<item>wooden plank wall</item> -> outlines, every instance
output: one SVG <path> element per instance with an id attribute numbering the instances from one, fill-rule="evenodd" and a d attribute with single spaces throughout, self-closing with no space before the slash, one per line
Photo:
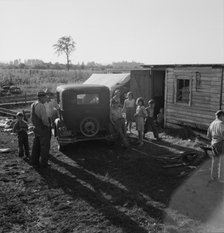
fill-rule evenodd
<path id="1" fill-rule="evenodd" d="M 152 99 L 152 86 L 151 73 L 149 69 L 145 70 L 132 70 L 131 73 L 130 85 L 130 89 L 133 93 L 134 94 L 134 98 L 137 99 L 139 97 L 143 97 L 146 103 L 151 97 Z"/>
<path id="2" fill-rule="evenodd" d="M 207 129 L 207 128 L 210 123 L 214 118 L 214 113 L 219 109 L 220 103 L 221 80 L 222 78 L 222 68 L 202 67 L 180 67 L 176 68 L 169 68 L 166 70 L 165 89 L 165 125 L 174 124 L 187 125 L 203 129 Z M 188 77 L 192 79 L 191 86 L 191 104 L 179 103 L 175 101 L 176 95 L 175 97 L 176 79 L 179 77 Z M 200 85 L 196 89 L 196 72 L 200 72 L 201 76 L 201 80 Z M 224 104 L 224 94 L 223 95 L 222 101 Z"/>

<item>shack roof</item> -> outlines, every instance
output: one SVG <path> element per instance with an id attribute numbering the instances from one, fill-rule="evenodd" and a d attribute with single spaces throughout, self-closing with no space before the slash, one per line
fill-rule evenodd
<path id="1" fill-rule="evenodd" d="M 220 64 L 222 63 L 218 64 L 162 64 L 158 65 L 154 64 L 142 65 L 143 68 L 156 69 L 164 69 L 169 68 L 186 67 L 215 67 L 213 68 L 218 67 L 224 67 L 224 64 Z"/>
<path id="2" fill-rule="evenodd" d="M 103 73 L 99 74 L 93 74 L 89 77 L 90 78 L 83 83 L 86 84 L 98 84 L 107 86 L 111 91 L 115 90 L 117 88 L 121 87 L 121 86 L 126 84 L 130 79 L 130 73 L 115 73 L 117 74 L 112 73 L 108 74 Z"/>

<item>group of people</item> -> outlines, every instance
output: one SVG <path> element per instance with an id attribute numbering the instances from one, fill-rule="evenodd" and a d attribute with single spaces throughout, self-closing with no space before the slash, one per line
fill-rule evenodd
<path id="1" fill-rule="evenodd" d="M 53 109 L 57 109 L 59 105 L 54 101 L 53 94 L 47 90 L 45 92 L 41 91 L 37 93 L 38 100 L 31 105 L 31 121 L 34 127 L 34 136 L 31 155 L 31 157 L 29 151 L 28 132 L 28 124 L 23 113 L 18 111 L 16 121 L 12 131 L 18 135 L 19 157 L 29 158 L 31 164 L 35 167 L 49 167 L 48 163 L 51 137 L 51 125 L 55 118 Z M 142 97 L 140 97 L 135 101 L 132 92 L 128 92 L 125 99 L 122 104 L 120 97 L 120 91 L 116 89 L 111 99 L 110 104 L 111 109 L 110 113 L 111 127 L 119 134 L 122 144 L 126 147 L 130 146 L 127 139 L 127 129 L 131 134 L 133 122 L 135 122 L 137 132 L 138 130 L 139 145 L 142 146 L 145 135 L 148 131 L 150 127 L 153 132 L 154 136 L 157 140 L 160 140 L 156 123 L 155 122 L 155 101 L 152 99 L 148 101 L 148 106 L 144 107 L 144 101 Z M 216 118 L 210 125 L 207 131 L 207 135 L 211 142 L 212 151 L 213 153 L 211 161 L 211 179 L 214 180 L 218 179 L 224 181 L 224 176 L 222 177 L 224 166 L 224 160 L 223 156 L 224 152 L 224 111 L 220 110 L 215 113 Z M 157 116 L 158 123 L 163 124 L 163 110 L 162 108 Z"/>
<path id="2" fill-rule="evenodd" d="M 37 95 L 38 100 L 31 105 L 31 121 L 34 127 L 34 137 L 32 146 L 31 157 L 29 153 L 28 130 L 28 125 L 24 115 L 22 112 L 17 113 L 17 119 L 14 125 L 13 131 L 18 134 L 19 154 L 20 157 L 29 158 L 31 164 L 35 167 L 47 167 L 48 163 L 51 137 L 51 128 L 55 118 L 53 109 L 57 109 L 59 107 L 52 97 L 54 96 L 47 88 L 46 91 L 40 91 Z M 136 122 L 136 128 L 138 132 L 139 141 L 139 145 L 143 146 L 143 138 L 151 126 L 155 139 L 160 140 L 157 127 L 155 123 L 155 104 L 154 100 L 150 100 L 147 107 L 145 109 L 143 98 L 139 98 L 135 101 L 132 92 L 128 92 L 125 99 L 122 102 L 120 95 L 120 90 L 115 90 L 113 97 L 111 98 L 110 107 L 111 105 L 110 118 L 111 126 L 112 130 L 116 131 L 120 137 L 122 144 L 126 147 L 130 146 L 127 137 L 127 129 L 131 134 L 133 122 Z"/>
<path id="3" fill-rule="evenodd" d="M 153 133 L 156 140 L 160 140 L 159 134 L 158 132 L 157 123 L 163 127 L 163 109 L 161 109 L 159 114 L 156 117 L 155 110 L 155 101 L 152 99 L 148 101 L 148 105 L 146 108 L 144 105 L 144 100 L 141 96 L 135 101 L 134 97 L 132 92 L 128 92 L 125 99 L 123 103 L 121 102 L 120 97 L 120 90 L 118 89 L 114 91 L 114 94 L 111 99 L 111 121 L 119 133 L 122 139 L 124 145 L 127 146 L 126 131 L 132 132 L 132 126 L 134 121 L 136 124 L 136 130 L 138 131 L 139 145 L 142 146 L 143 144 L 143 139 L 145 138 L 145 134 L 151 129 Z"/>
<path id="4" fill-rule="evenodd" d="M 25 115 L 21 112 L 17 112 L 17 119 L 15 123 L 12 131 L 18 135 L 19 156 L 29 159 L 31 164 L 35 167 L 39 168 L 40 167 L 44 168 L 49 166 L 48 162 L 49 156 L 50 145 L 51 135 L 51 125 L 54 119 L 54 113 L 53 109 L 57 108 L 56 102 L 52 99 L 53 95 L 47 88 L 44 93 L 44 91 L 38 92 L 37 96 L 38 100 L 31 105 L 31 121 L 34 127 L 33 132 L 34 130 L 34 136 L 32 148 L 31 157 L 29 151 L 29 144 L 27 130 L 28 132 L 28 122 L 24 119 Z"/>
<path id="5" fill-rule="evenodd" d="M 132 123 L 135 122 L 136 124 L 136 129 L 138 132 L 139 141 L 139 145 L 142 146 L 145 135 L 149 130 L 150 127 L 155 137 L 158 141 L 160 139 L 156 122 L 161 126 L 163 126 L 163 109 L 159 109 L 161 110 L 155 119 L 155 101 L 152 99 L 148 101 L 148 105 L 146 108 L 144 105 L 144 100 L 141 96 L 135 101 L 132 91 L 127 93 L 127 97 L 122 105 L 120 98 L 120 90 L 115 90 L 114 94 L 111 100 L 111 120 L 113 124 L 121 136 L 122 142 L 125 146 L 129 146 L 126 137 L 126 130 L 129 130 L 130 133 L 132 129 Z M 212 152 L 211 161 L 211 180 L 218 180 L 224 183 L 224 111 L 220 110 L 215 113 L 216 118 L 210 125 L 207 131 L 207 136 L 211 141 Z"/>

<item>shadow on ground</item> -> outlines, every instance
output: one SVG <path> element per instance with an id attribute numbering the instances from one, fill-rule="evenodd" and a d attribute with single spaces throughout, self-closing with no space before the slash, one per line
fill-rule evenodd
<path id="1" fill-rule="evenodd" d="M 193 176 L 200 167 L 206 160 L 203 158 L 190 166 L 197 166 L 196 170 L 184 165 L 179 167 L 168 168 L 164 168 L 160 158 L 164 157 L 167 158 L 180 155 L 180 151 L 187 151 L 186 147 L 175 145 L 165 141 L 158 142 L 154 141 L 147 141 L 144 147 L 133 146 L 126 150 L 118 146 L 109 147 L 103 142 L 87 142 L 69 146 L 63 154 L 59 153 L 55 156 L 51 156 L 52 168 L 39 173 L 45 178 L 49 185 L 55 184 L 61 188 L 74 199 L 81 198 L 104 215 L 112 224 L 122 229 L 126 232 L 147 232 L 141 225 L 139 221 L 130 213 L 134 209 L 138 212 L 143 211 L 145 218 L 152 222 L 162 223 L 168 220 L 166 209 L 173 203 L 173 197 L 183 186 L 191 176 Z M 207 213 L 200 218 L 200 215 L 191 216 L 188 212 L 188 217 L 195 217 L 200 221 L 206 222 L 215 207 L 220 204 L 221 195 L 217 200 L 213 201 L 211 209 L 207 208 Z M 185 214 L 183 209 L 179 208 L 180 214 Z M 181 201 L 185 201 L 183 195 Z M 172 209 L 178 206 L 172 205 Z"/>

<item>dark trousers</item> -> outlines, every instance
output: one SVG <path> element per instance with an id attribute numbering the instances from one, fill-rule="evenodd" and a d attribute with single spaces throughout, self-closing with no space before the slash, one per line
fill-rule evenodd
<path id="1" fill-rule="evenodd" d="M 22 157 L 24 156 L 24 152 L 25 150 L 25 155 L 28 156 L 29 156 L 29 149 L 28 136 L 27 132 L 23 131 L 19 131 L 21 132 L 18 132 L 18 142 L 19 152 L 19 156 Z"/>
<path id="2" fill-rule="evenodd" d="M 111 131 L 113 136 L 116 137 L 119 142 L 125 146 L 129 146 L 127 145 L 129 144 L 127 139 L 126 134 L 125 119 L 123 118 L 119 118 L 121 119 L 118 119 L 110 125 L 110 131 Z"/>
<path id="3" fill-rule="evenodd" d="M 39 166 L 44 166 L 48 164 L 49 155 L 50 145 L 51 134 L 50 129 L 43 134 L 33 134 L 35 135 L 34 137 L 32 149 L 31 160 L 32 165 L 37 165 L 35 166 L 41 165 Z"/>
<path id="4" fill-rule="evenodd" d="M 152 131 L 155 138 L 157 139 L 159 138 L 158 131 L 158 130 L 155 123 L 154 118 L 150 117 L 147 117 L 144 127 L 144 134 L 146 134 L 150 129 L 150 127 Z"/>
<path id="5" fill-rule="evenodd" d="M 224 141 L 223 141 L 216 143 L 212 145 L 212 148 L 213 154 L 211 158 L 211 178 L 214 179 L 218 178 L 219 179 L 224 180 Z"/>

